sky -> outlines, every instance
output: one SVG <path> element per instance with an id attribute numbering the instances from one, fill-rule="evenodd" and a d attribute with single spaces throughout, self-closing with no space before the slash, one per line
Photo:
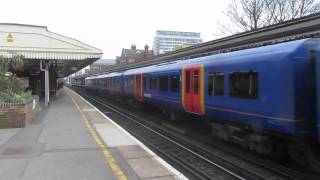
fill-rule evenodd
<path id="1" fill-rule="evenodd" d="M 47 26 L 49 31 L 61 34 L 76 39 L 103 50 L 103 58 L 108 59 L 113 59 L 121 54 L 122 48 L 130 48 L 131 44 L 136 44 L 137 48 L 143 49 L 144 45 L 147 44 L 152 48 L 153 39 L 157 30 L 170 30 L 194 32 L 200 32 L 204 41 L 212 40 L 217 38 L 218 24 L 226 20 L 224 12 L 229 1 L 207 0 L 160 0 L 156 1 L 152 0 L 49 0 L 30 0 L 26 1 L 20 0 L 6 0 L 1 2 L 0 23 L 17 23 Z"/>

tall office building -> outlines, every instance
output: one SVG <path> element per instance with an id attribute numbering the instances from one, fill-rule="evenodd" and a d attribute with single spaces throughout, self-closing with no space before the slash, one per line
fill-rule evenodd
<path id="1" fill-rule="evenodd" d="M 200 37 L 200 33 L 194 32 L 185 32 L 173 31 L 169 31 L 157 30 L 155 38 L 154 36 L 153 49 L 155 55 L 162 54 L 167 52 L 172 51 L 182 46 L 182 47 L 194 45 L 203 42 L 202 38 Z"/>

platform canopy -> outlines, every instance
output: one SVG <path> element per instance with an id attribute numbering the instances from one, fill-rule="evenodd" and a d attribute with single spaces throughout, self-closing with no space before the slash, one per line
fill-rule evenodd
<path id="1" fill-rule="evenodd" d="M 101 50 L 71 38 L 55 33 L 48 31 L 47 27 L 21 24 L 16 24 L 0 23 L 0 56 L 10 59 L 17 57 L 21 58 L 23 61 L 23 67 L 17 70 L 16 71 L 24 76 L 29 76 L 38 75 L 40 72 L 40 62 L 46 61 L 49 63 L 50 69 L 55 71 L 58 78 L 67 76 L 75 72 L 101 58 L 102 54 Z"/>

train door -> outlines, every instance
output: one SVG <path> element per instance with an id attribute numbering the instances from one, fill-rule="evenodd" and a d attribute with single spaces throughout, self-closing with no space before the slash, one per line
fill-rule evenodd
<path id="1" fill-rule="evenodd" d="M 135 77 L 135 93 L 134 93 L 137 100 L 143 101 L 142 100 L 143 98 L 142 93 L 143 95 L 142 88 L 142 74 L 140 73 L 138 74 L 136 74 Z"/>
<path id="2" fill-rule="evenodd" d="M 202 65 L 191 65 L 193 66 L 188 66 L 184 68 L 183 67 L 182 78 L 182 96 L 183 106 L 185 110 L 185 111 L 198 114 L 204 114 L 204 92 L 203 83 L 204 85 L 203 69 Z"/>

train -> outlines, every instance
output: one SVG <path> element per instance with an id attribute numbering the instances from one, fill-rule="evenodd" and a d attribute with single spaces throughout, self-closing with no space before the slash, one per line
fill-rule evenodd
<path id="1" fill-rule="evenodd" d="M 284 151 L 296 162 L 303 164 L 313 162 L 318 163 L 319 156 L 320 132 L 320 39 L 314 38 L 308 38 L 230 52 L 184 60 L 177 60 L 144 67 L 130 69 L 122 71 L 107 73 L 86 78 L 84 86 L 88 91 L 94 91 L 110 97 L 118 97 L 141 104 L 152 105 L 168 113 L 170 119 L 174 120 L 181 114 L 191 114 L 198 121 L 205 121 L 211 129 L 211 134 L 224 140 L 238 143 L 260 154 L 276 157 L 282 156 Z"/>

